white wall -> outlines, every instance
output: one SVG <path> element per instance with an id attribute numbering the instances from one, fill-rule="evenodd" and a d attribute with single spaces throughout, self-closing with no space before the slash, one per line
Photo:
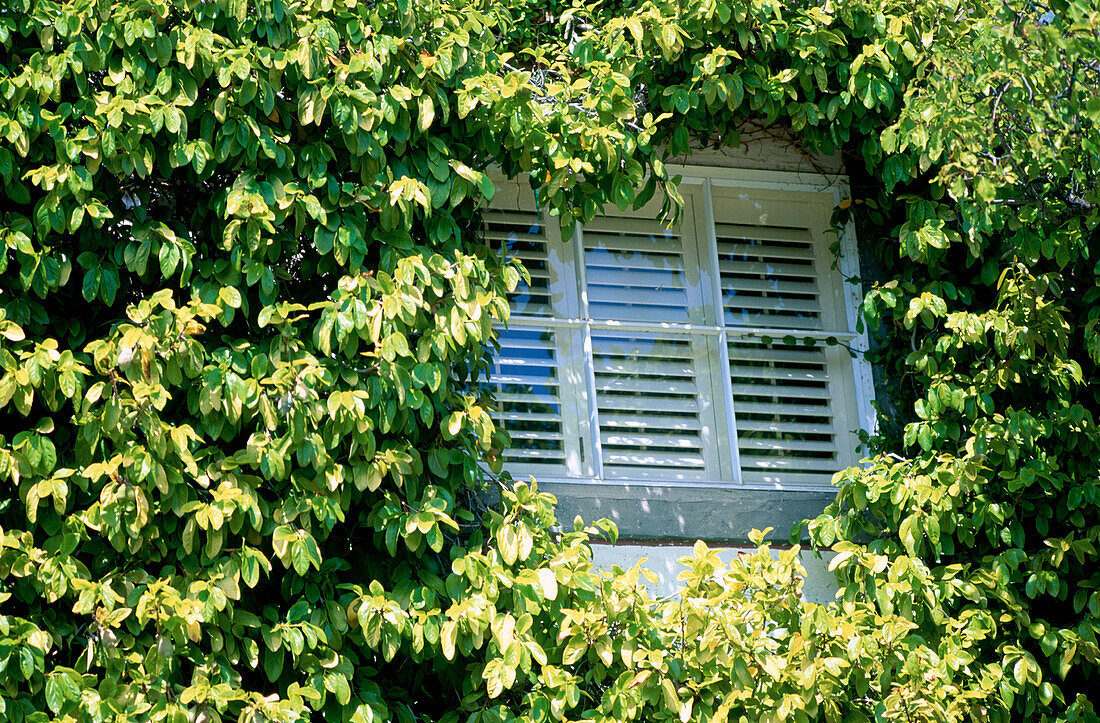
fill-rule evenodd
<path id="1" fill-rule="evenodd" d="M 594 562 L 600 569 L 609 570 L 614 564 L 624 568 L 632 567 L 640 558 L 647 558 L 645 566 L 659 577 L 656 587 L 649 585 L 651 595 L 666 596 L 675 593 L 678 588 L 676 578 L 683 568 L 678 562 L 679 557 L 692 554 L 692 547 L 688 545 L 661 545 L 593 543 Z M 825 603 L 833 600 L 837 587 L 833 574 L 826 569 L 834 553 L 824 552 L 819 559 L 811 551 L 803 550 L 800 554 L 800 562 L 807 571 L 803 589 L 803 598 L 809 602 Z M 734 547 L 724 548 L 714 546 L 723 562 L 728 563 L 738 552 L 754 552 L 755 548 Z"/>

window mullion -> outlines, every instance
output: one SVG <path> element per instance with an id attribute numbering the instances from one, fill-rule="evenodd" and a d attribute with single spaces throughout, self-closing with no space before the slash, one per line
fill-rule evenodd
<path id="1" fill-rule="evenodd" d="M 583 376 L 586 392 L 588 421 L 591 432 L 589 441 L 592 463 L 592 472 L 597 479 L 603 479 L 603 463 L 601 438 L 596 390 L 590 315 L 586 273 L 585 253 L 582 227 L 578 223 L 573 234 L 574 259 L 579 315 L 583 321 L 580 331 L 583 352 L 580 356 L 583 367 Z"/>
<path id="2" fill-rule="evenodd" d="M 740 485 L 742 481 L 738 444 L 736 417 L 730 372 L 730 364 L 725 321 L 724 306 L 715 227 L 715 218 L 711 188 L 711 182 L 708 178 L 703 184 L 702 192 L 704 207 L 704 227 L 702 239 L 705 243 L 709 270 L 706 275 L 712 292 L 711 300 L 714 316 L 714 322 L 719 328 L 717 343 L 718 360 L 717 379 L 721 393 L 717 398 L 723 400 L 722 411 L 726 429 L 727 441 L 723 448 L 726 452 L 730 469 L 729 477 L 735 485 Z"/>

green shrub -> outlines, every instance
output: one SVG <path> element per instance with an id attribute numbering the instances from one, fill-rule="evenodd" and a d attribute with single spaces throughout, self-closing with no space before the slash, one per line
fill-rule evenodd
<path id="1" fill-rule="evenodd" d="M 1097 318 L 1097 11 L 1087 3 L 959 3 L 714 1 L 615 3 L 368 2 L 321 0 L 0 0 L 0 338 L 0 720 L 140 721 L 878 720 L 1089 719 L 1098 652 Z M 870 466 L 845 472 L 837 504 L 808 526 L 814 542 L 837 549 L 843 597 L 830 607 L 801 602 L 795 552 L 744 556 L 727 569 L 702 545 L 687 562 L 681 595 L 652 601 L 637 569 L 604 576 L 590 566 L 591 528 L 555 535 L 551 499 L 531 485 L 501 485 L 501 506 L 485 507 L 483 469 L 508 440 L 492 426 L 480 386 L 522 269 L 486 251 L 478 236 L 478 211 L 494 192 L 486 168 L 529 177 L 566 228 L 611 203 L 626 207 L 663 192 L 671 216 L 680 197 L 662 162 L 697 139 L 734 144 L 746 122 L 789 130 L 805 150 L 845 153 L 857 202 L 836 212 L 838 224 L 853 218 L 888 274 L 868 291 L 864 315 L 883 337 L 879 357 L 907 408 L 903 432 L 874 439 Z"/>

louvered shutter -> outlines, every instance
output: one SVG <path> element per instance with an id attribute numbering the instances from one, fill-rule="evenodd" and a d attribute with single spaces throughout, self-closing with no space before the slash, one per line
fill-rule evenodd
<path id="1" fill-rule="evenodd" d="M 509 433 L 512 445 L 504 452 L 504 461 L 509 469 L 524 470 L 524 474 L 565 474 L 568 470 L 569 441 L 567 434 L 568 426 L 562 405 L 562 383 L 558 345 L 553 331 L 534 328 L 513 328 L 501 332 L 501 349 L 496 358 L 496 367 L 493 377 L 497 406 L 495 415 L 497 424 Z"/>
<path id="2" fill-rule="evenodd" d="M 700 321 L 702 311 L 699 284 L 699 263 L 693 234 L 685 235 L 680 226 L 669 229 L 651 217 L 616 214 L 599 217 L 583 227 L 583 235 L 589 318 L 600 320 L 667 322 Z"/>
<path id="3" fill-rule="evenodd" d="M 490 246 L 510 258 L 517 258 L 522 262 L 530 277 L 530 284 L 522 280 L 510 300 L 512 313 L 542 316 L 551 316 L 553 312 L 551 294 L 550 239 L 547 228 L 538 212 L 533 210 L 519 210 L 491 209 L 485 212 L 483 219 L 485 239 Z"/>
<path id="4" fill-rule="evenodd" d="M 582 228 L 588 312 L 594 326 L 591 332 L 592 364 L 603 471 L 607 478 L 651 480 L 713 480 L 722 478 L 713 393 L 713 336 L 689 332 L 615 331 L 614 323 L 700 323 L 705 315 L 697 239 L 692 223 L 669 228 L 655 219 L 656 209 L 652 206 L 636 214 L 610 213 L 587 224 Z"/>
<path id="5" fill-rule="evenodd" d="M 826 347 L 735 339 L 728 342 L 733 405 L 736 420 L 737 442 L 743 482 L 750 484 L 792 483 L 818 485 L 828 484 L 832 474 L 844 465 L 839 458 L 841 433 L 832 397 L 837 386 L 830 378 L 835 356 Z"/>
<path id="6" fill-rule="evenodd" d="M 786 195 L 769 196 L 763 193 L 750 200 L 717 191 L 714 200 L 715 232 L 723 321 L 726 331 L 736 442 L 742 482 L 751 485 L 827 485 L 835 471 L 854 462 L 848 450 L 853 446 L 854 410 L 851 360 L 842 350 L 824 343 L 830 332 L 843 332 L 845 324 L 839 286 L 830 277 L 831 259 L 824 236 L 825 209 Z"/>
<path id="7" fill-rule="evenodd" d="M 715 228 L 723 304 L 722 312 L 725 324 L 793 329 L 800 328 L 821 328 L 822 312 L 814 243 L 809 229 L 780 227 L 756 227 L 740 224 L 716 223 Z"/>
<path id="8" fill-rule="evenodd" d="M 508 258 L 519 258 L 530 275 L 530 284 L 522 281 L 510 298 L 511 320 L 508 328 L 499 330 L 500 348 L 491 377 L 496 405 L 493 416 L 497 426 L 509 433 L 512 445 L 503 452 L 504 467 L 517 476 L 564 476 L 581 474 L 587 469 L 585 420 L 587 416 L 583 380 L 577 364 L 579 336 L 575 329 L 553 326 L 542 320 L 564 315 L 576 300 L 570 298 L 570 287 L 575 288 L 575 275 L 557 231 L 535 207 L 532 195 L 514 184 L 504 186 L 498 194 L 498 206 L 483 211 L 483 233 L 488 245 Z"/>
<path id="9" fill-rule="evenodd" d="M 633 479 L 700 480 L 720 478 L 715 451 L 713 408 L 710 403 L 710 375 L 704 363 L 706 339 L 683 335 L 626 335 L 593 331 L 592 342 L 597 408 L 604 473 L 607 477 Z"/>

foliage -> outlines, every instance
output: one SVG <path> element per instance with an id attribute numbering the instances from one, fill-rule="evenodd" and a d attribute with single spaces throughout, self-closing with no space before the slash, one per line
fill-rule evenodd
<path id="1" fill-rule="evenodd" d="M 933 720 L 1089 717 L 1098 650 L 1096 363 L 1100 362 L 1096 280 L 1097 12 L 1084 1 L 1037 9 L 1029 3 L 739 2 L 334 2 L 330 0 L 0 0 L 0 236 L 0 419 L 0 720 L 453 720 Z M 554 535 L 551 500 L 531 485 L 502 486 L 500 508 L 484 506 L 481 472 L 507 440 L 493 429 L 480 386 L 520 268 L 479 245 L 478 210 L 494 193 L 485 169 L 529 176 L 549 210 L 568 224 L 664 192 L 672 214 L 679 197 L 662 161 L 699 138 L 732 144 L 747 123 L 785 130 L 809 150 L 844 152 L 860 193 L 837 217 L 853 216 L 891 272 L 871 289 L 864 310 L 886 338 L 882 362 L 907 381 L 915 415 L 901 439 L 877 439 L 872 464 L 846 473 L 837 504 L 808 527 L 816 543 L 836 546 L 845 595 L 831 607 L 801 603 L 794 553 L 748 555 L 725 570 L 704 546 L 688 562 L 682 595 L 651 601 L 634 569 L 607 578 L 591 570 L 588 527 Z"/>
<path id="2" fill-rule="evenodd" d="M 951 25 L 940 25 L 920 83 L 911 84 L 898 119 L 861 148 L 871 170 L 885 182 L 878 200 L 890 199 L 885 223 L 892 225 L 901 259 L 893 278 L 876 285 L 866 299 L 867 318 L 909 342 L 894 344 L 891 362 L 911 380 L 914 414 L 892 452 L 876 456 L 870 468 L 846 472 L 837 504 L 810 525 L 816 541 L 829 546 L 836 539 L 864 541 L 841 568 L 847 594 L 873 594 L 883 612 L 899 609 L 926 628 L 940 627 L 943 617 L 994 616 L 996 633 L 974 653 L 988 662 L 1003 703 L 1022 718 L 1096 719 L 1087 692 L 1096 687 L 1100 628 L 1100 489 L 1098 485 L 1097 303 L 1100 142 L 1100 18 L 1093 3 L 1057 3 L 1048 8 L 1013 3 L 987 8 L 960 7 Z M 883 554 L 914 571 L 909 595 L 873 579 L 865 554 Z"/>

